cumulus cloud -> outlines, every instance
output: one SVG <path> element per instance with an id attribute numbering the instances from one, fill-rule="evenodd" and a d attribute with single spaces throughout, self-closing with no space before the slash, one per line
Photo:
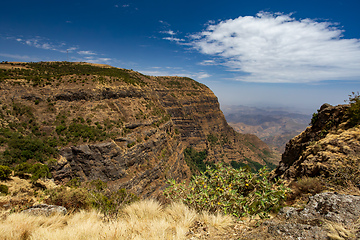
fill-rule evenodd
<path id="1" fill-rule="evenodd" d="M 190 36 L 189 44 L 195 49 L 204 54 L 217 58 L 216 62 L 226 66 L 232 71 L 239 71 L 237 80 L 253 82 L 294 82 L 298 83 L 328 80 L 360 80 L 360 39 L 343 39 L 343 31 L 333 23 L 308 19 L 297 20 L 290 14 L 272 14 L 265 12 L 261 12 L 254 16 L 245 16 L 227 20 L 217 23 L 209 22 L 205 30 Z M 213 65 L 215 60 L 207 60 L 199 64 L 206 65 Z M 172 41 L 177 41 L 170 38 L 163 38 Z"/>

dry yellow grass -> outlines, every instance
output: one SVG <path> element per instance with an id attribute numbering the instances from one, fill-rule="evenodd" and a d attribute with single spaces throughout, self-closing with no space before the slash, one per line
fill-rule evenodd
<path id="1" fill-rule="evenodd" d="M 196 221 L 200 221 L 205 223 L 209 229 L 221 231 L 234 224 L 232 217 L 220 215 L 211 215 L 207 213 L 198 214 L 181 203 L 174 203 L 166 207 L 162 207 L 159 203 L 153 200 L 144 200 L 132 204 L 123 209 L 121 216 L 117 219 L 110 221 L 104 221 L 99 213 L 95 211 L 83 211 L 65 216 L 55 215 L 50 217 L 36 216 L 32 216 L 20 213 L 10 214 L 0 220 L 0 238 L 8 240 L 17 239 L 31 239 L 35 240 L 46 239 L 70 239 L 74 240 L 79 239 L 152 239 L 156 240 L 165 239 L 185 239 L 190 227 Z"/>

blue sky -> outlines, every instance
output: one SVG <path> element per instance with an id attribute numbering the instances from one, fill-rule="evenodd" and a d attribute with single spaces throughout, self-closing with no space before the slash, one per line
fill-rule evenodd
<path id="1" fill-rule="evenodd" d="M 240 105 L 269 107 L 280 106 L 313 112 L 326 102 L 334 105 L 344 103 L 350 93 L 360 90 L 360 0 L 314 0 L 310 1 L 266 0 L 180 1 L 107 0 L 67 1 L 3 1 L 0 17 L 0 61 L 83 61 L 109 64 L 116 67 L 132 69 L 150 75 L 174 75 L 190 77 L 209 86 L 218 97 L 222 105 Z"/>

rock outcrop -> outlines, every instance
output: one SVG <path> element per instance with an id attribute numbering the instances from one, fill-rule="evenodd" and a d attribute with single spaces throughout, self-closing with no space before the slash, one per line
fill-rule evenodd
<path id="1" fill-rule="evenodd" d="M 50 216 L 56 214 L 65 215 L 67 214 L 67 210 L 65 207 L 53 205 L 41 204 L 37 204 L 27 209 L 22 211 L 22 213 L 37 216 L 41 215 L 44 216 Z"/>
<path id="2" fill-rule="evenodd" d="M 328 104 L 324 104 L 313 118 L 312 125 L 299 135 L 288 142 L 280 163 L 275 172 L 274 177 L 280 177 L 286 179 L 296 179 L 305 176 L 311 177 L 322 176 L 326 178 L 338 177 L 347 178 L 356 177 L 358 171 L 356 167 L 359 163 L 360 143 L 360 127 L 351 127 L 348 123 L 347 109 L 350 105 L 344 105 L 332 106 Z M 353 179 L 355 183 L 360 179 Z"/>
<path id="3" fill-rule="evenodd" d="M 360 196 L 346 195 L 329 192 L 313 195 L 303 209 L 299 209 L 291 207 L 286 207 L 281 210 L 275 218 L 265 221 L 252 231 L 245 233 L 241 239 L 294 239 L 315 240 L 338 239 L 359 239 L 360 235 L 360 226 L 358 222 L 360 215 Z"/>

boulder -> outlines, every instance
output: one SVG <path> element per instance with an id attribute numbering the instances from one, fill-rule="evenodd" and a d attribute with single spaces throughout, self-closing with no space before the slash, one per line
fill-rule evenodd
<path id="1" fill-rule="evenodd" d="M 328 238 L 333 235 L 332 226 L 341 226 L 348 236 L 354 236 L 360 234 L 357 224 L 357 222 L 360 216 L 360 196 L 346 195 L 328 192 L 326 193 L 322 193 L 312 196 L 304 209 L 298 209 L 291 207 L 285 207 L 280 210 L 277 216 L 278 220 L 270 220 L 264 223 L 268 228 L 268 232 L 273 236 L 283 237 L 286 239 L 335 239 L 333 238 Z M 338 239 L 349 239 L 347 238 L 335 238 Z"/>
<path id="2" fill-rule="evenodd" d="M 65 207 L 61 206 L 52 205 L 42 204 L 36 204 L 38 205 L 33 205 L 33 206 L 27 209 L 22 211 L 22 213 L 23 213 L 36 216 L 50 216 L 55 214 L 59 214 L 64 215 L 67 213 L 67 209 Z"/>

